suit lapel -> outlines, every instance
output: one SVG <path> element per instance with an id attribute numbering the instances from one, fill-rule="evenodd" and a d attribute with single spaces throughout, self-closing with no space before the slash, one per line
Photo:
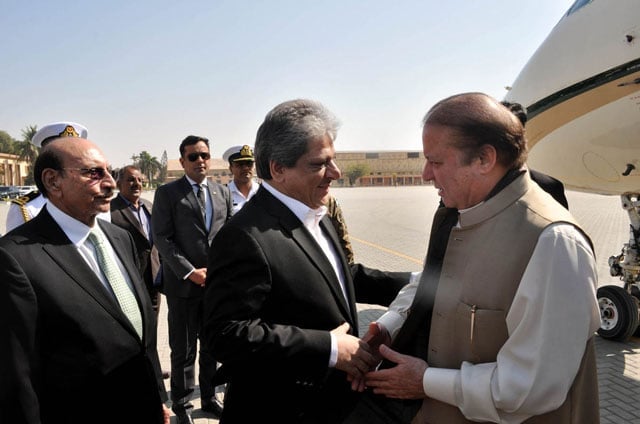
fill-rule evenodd
<path id="1" fill-rule="evenodd" d="M 209 197 L 211 201 L 212 214 L 209 218 L 209 232 L 214 231 L 214 226 L 213 224 L 214 220 L 214 216 L 217 210 L 221 210 L 221 205 L 217 201 L 220 196 L 220 194 L 216 188 L 213 188 L 211 184 L 207 184 L 207 189 L 209 193 Z"/>
<path id="2" fill-rule="evenodd" d="M 86 262 L 62 230 L 45 209 L 33 220 L 43 238 L 43 249 L 60 267 L 69 277 L 110 314 L 124 326 L 128 328 L 135 334 L 135 330 L 124 314 L 115 300 L 107 291 L 100 280 Z"/>
<path id="3" fill-rule="evenodd" d="M 338 236 L 329 218 L 326 214 L 320 222 L 320 225 L 324 234 L 328 237 L 335 251 L 338 255 L 340 259 L 340 263 L 345 279 L 345 287 L 347 294 L 349 304 L 349 308 L 353 321 L 357 322 L 355 298 L 355 290 L 353 285 L 353 281 L 350 268 L 348 262 L 340 244 Z"/>
<path id="4" fill-rule="evenodd" d="M 336 301 L 346 316 L 351 318 L 351 324 L 356 323 L 352 310 L 353 296 L 352 282 L 350 272 L 345 274 L 347 288 L 348 304 L 343 293 L 337 276 L 332 266 L 323 251 L 313 237 L 291 210 L 265 189 L 261 188 L 256 196 L 262 192 L 267 204 L 266 210 L 270 210 L 272 214 L 278 218 L 282 227 L 285 232 L 290 234 L 292 238 L 300 247 L 307 256 L 313 265 L 317 268 L 324 278 L 325 283 L 328 285 Z"/>
<path id="5" fill-rule="evenodd" d="M 130 222 L 133 227 L 143 236 L 147 239 L 147 236 L 144 231 L 139 220 L 136 218 L 132 210 L 131 211 L 131 207 L 125 204 L 125 207 L 121 209 L 121 211 L 126 220 Z"/>
<path id="6" fill-rule="evenodd" d="M 144 313 L 148 310 L 142 304 L 142 300 L 147 296 L 146 289 L 141 279 L 141 277 L 133 259 L 134 252 L 131 251 L 131 243 L 127 236 L 125 238 L 126 233 L 116 233 L 111 230 L 106 223 L 101 222 L 98 219 L 98 224 L 108 239 L 121 262 L 124 266 L 132 283 L 136 298 L 143 317 L 143 323 L 147 323 L 150 317 Z M 135 332 L 131 324 L 122 311 L 119 312 L 125 319 L 127 325 Z"/>

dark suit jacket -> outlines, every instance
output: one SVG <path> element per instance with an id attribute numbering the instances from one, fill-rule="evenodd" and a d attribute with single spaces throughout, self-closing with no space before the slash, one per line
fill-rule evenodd
<path id="1" fill-rule="evenodd" d="M 154 277 L 154 270 L 153 263 L 159 264 L 157 251 L 154 248 L 153 253 L 155 257 L 153 262 L 151 259 L 152 251 L 152 245 L 148 239 L 139 221 L 125 200 L 121 195 L 117 195 L 112 199 L 110 204 L 111 214 L 111 222 L 116 225 L 130 232 L 133 238 L 138 254 L 138 261 L 143 279 L 148 290 L 153 289 Z M 146 208 L 150 216 L 152 208 L 152 203 L 144 199 L 140 199 L 142 207 Z"/>
<path id="2" fill-rule="evenodd" d="M 345 373 L 328 367 L 331 348 L 329 331 L 346 322 L 351 326 L 351 334 L 358 335 L 358 322 L 355 302 L 388 304 L 409 278 L 410 273 L 384 273 L 367 269 L 360 265 L 348 266 L 335 231 L 328 217 L 324 217 L 320 224 L 340 256 L 346 282 L 348 301 L 344 298 L 335 272 L 320 247 L 298 218 L 281 202 L 261 186 L 257 193 L 217 234 L 210 250 L 204 309 L 203 346 L 214 353 L 229 380 L 221 423 L 276 422 L 280 423 L 317 422 L 336 422 L 338 416 L 358 396 L 350 390 Z"/>
<path id="3" fill-rule="evenodd" d="M 141 311 L 144 325 L 144 341 L 140 341 L 133 327 L 118 305 L 45 208 L 39 215 L 0 239 L 0 361 L 0 422 L 15 423 L 47 423 L 126 422 L 155 423 L 162 422 L 162 401 L 166 399 L 156 348 L 155 315 L 137 268 L 135 247 L 129 233 L 103 220 L 96 221 L 111 243 L 130 276 Z"/>
<path id="4" fill-rule="evenodd" d="M 159 186 L 155 193 L 152 221 L 153 240 L 160 254 L 163 272 L 163 293 L 168 296 L 184 297 L 201 297 L 204 289 L 196 284 L 187 284 L 183 279 L 186 274 L 194 268 L 206 268 L 208 250 L 214 235 L 230 217 L 232 212 L 232 204 L 230 192 L 227 187 L 213 182 L 208 182 L 209 193 L 213 204 L 213 218 L 209 231 L 207 231 L 196 196 L 188 180 L 184 176 L 178 180 Z"/>
<path id="5" fill-rule="evenodd" d="M 568 202 L 565 195 L 564 187 L 563 183 L 559 180 L 546 174 L 530 169 L 529 171 L 532 179 L 544 190 L 550 194 L 551 194 L 553 198 L 561 204 L 568 210 Z"/>

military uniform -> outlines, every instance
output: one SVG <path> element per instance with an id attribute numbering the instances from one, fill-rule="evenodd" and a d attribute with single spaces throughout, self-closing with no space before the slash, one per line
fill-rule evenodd
<path id="1" fill-rule="evenodd" d="M 11 200 L 6 222 L 6 231 L 8 232 L 25 222 L 35 217 L 46 203 L 46 198 L 40 194 L 39 190 L 34 190 L 25 195 Z"/>
<path id="2" fill-rule="evenodd" d="M 254 163 L 253 151 L 249 145 L 237 145 L 226 150 L 223 155 L 223 160 L 228 161 L 230 165 L 230 170 L 233 174 L 232 166 L 233 164 L 246 163 Z M 233 208 L 232 213 L 234 214 L 240 210 L 249 199 L 255 195 L 258 190 L 259 186 L 258 182 L 252 181 L 250 189 L 246 196 L 240 191 L 235 182 L 235 178 L 226 185 L 230 190 L 232 196 Z M 251 176 L 253 173 L 253 164 L 251 170 Z"/>
<path id="3" fill-rule="evenodd" d="M 39 190 L 34 190 L 25 195 L 11 201 L 6 222 L 6 231 L 8 232 L 20 225 L 28 221 L 37 215 L 47 202 L 46 198 L 40 194 Z M 34 134 L 31 140 L 32 144 L 39 148 L 43 147 L 49 142 L 55 139 L 65 137 L 70 137 L 87 138 L 88 132 L 86 128 L 82 125 L 74 122 L 65 121 L 46 124 Z M 110 212 L 98 214 L 98 218 L 104 219 L 110 222 Z"/>

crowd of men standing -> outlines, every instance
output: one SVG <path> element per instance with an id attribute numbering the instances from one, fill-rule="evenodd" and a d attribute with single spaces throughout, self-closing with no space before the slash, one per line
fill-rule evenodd
<path id="1" fill-rule="evenodd" d="M 591 242 L 567 210 L 533 181 L 527 168 L 524 121 L 497 100 L 480 93 L 464 93 L 441 100 L 423 118 L 424 179 L 433 182 L 443 202 L 435 214 L 424 271 L 416 273 L 373 270 L 355 261 L 341 212 L 330 192 L 331 182 L 341 177 L 334 146 L 340 124 L 332 112 L 316 100 L 300 99 L 283 102 L 268 112 L 259 128 L 253 150 L 249 145 L 233 146 L 224 154 L 235 180 L 226 187 L 206 178 L 211 156 L 208 138 L 192 135 L 183 138 L 178 149 L 185 176 L 157 188 L 153 203 L 141 199 L 143 178 L 137 166 L 125 166 L 113 177 L 108 160 L 79 123 L 63 122 L 44 126 L 37 135 L 42 147 L 33 171 L 39 195 L 18 205 L 25 221 L 0 239 L 0 337 L 8 342 L 0 345 L 0 422 L 25 423 L 169 423 L 169 405 L 179 424 L 191 424 L 197 377 L 202 410 L 220 418 L 223 424 L 258 422 L 299 423 L 332 423 L 599 422 L 593 334 L 599 325 L 594 254 Z M 170 373 L 161 371 L 156 346 L 160 292 L 166 297 L 171 366 Z M 358 334 L 357 302 L 380 304 L 390 308 L 363 336 Z M 225 386 L 224 406 L 216 397 L 216 386 Z M 170 377 L 170 392 L 166 393 L 163 377 Z M 38 208 L 27 204 L 42 196 Z"/>

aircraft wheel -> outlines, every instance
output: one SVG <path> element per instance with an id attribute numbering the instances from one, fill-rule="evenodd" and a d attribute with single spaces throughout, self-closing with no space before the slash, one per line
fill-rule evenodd
<path id="1" fill-rule="evenodd" d="M 618 341 L 627 341 L 638 327 L 638 306 L 635 299 L 622 287 L 611 285 L 600 287 L 597 291 L 597 296 L 600 309 L 601 323 L 598 333 L 602 338 Z"/>
<path id="2" fill-rule="evenodd" d="M 639 324 L 635 331 L 633 335 L 635 337 L 640 337 L 640 290 L 637 285 L 634 285 L 630 288 L 632 288 L 631 293 L 639 312 Z"/>

